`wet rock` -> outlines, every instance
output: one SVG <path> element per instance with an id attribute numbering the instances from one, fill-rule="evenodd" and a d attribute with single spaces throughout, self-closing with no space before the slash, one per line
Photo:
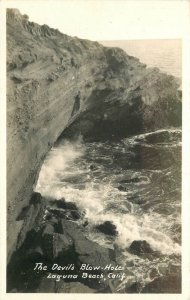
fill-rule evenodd
<path id="1" fill-rule="evenodd" d="M 30 207 L 31 206 L 25 206 L 27 207 L 23 207 L 22 211 L 21 211 L 16 220 L 17 221 L 23 220 L 26 216 Z"/>
<path id="2" fill-rule="evenodd" d="M 55 217 L 60 218 L 68 219 L 73 220 L 77 220 L 81 218 L 81 214 L 83 214 L 78 211 L 79 210 L 62 209 L 49 209 L 49 210 Z"/>
<path id="3" fill-rule="evenodd" d="M 137 183 L 141 181 L 141 178 L 135 177 L 134 178 L 126 179 L 120 181 L 120 183 Z"/>
<path id="4" fill-rule="evenodd" d="M 79 238 L 83 238 L 83 233 L 78 225 L 74 222 L 68 220 L 64 220 L 64 219 L 59 221 L 59 225 L 61 229 L 61 233 L 63 234 L 67 234 L 72 237 L 73 240 L 75 240 Z"/>
<path id="5" fill-rule="evenodd" d="M 31 248 L 25 251 L 25 257 L 34 257 L 32 258 L 37 257 L 35 258 L 39 257 L 43 257 L 44 254 L 42 248 L 39 246 L 35 246 L 37 247 Z"/>
<path id="6" fill-rule="evenodd" d="M 146 254 L 152 254 L 154 252 L 151 248 L 149 244 L 144 240 L 136 240 L 138 241 L 133 241 L 130 246 L 129 249 L 130 252 L 136 255 L 140 255 L 139 256 Z"/>
<path id="7" fill-rule="evenodd" d="M 98 169 L 96 165 L 92 164 L 90 166 L 90 170 L 93 171 Z"/>
<path id="8" fill-rule="evenodd" d="M 151 282 L 147 284 L 143 290 L 142 289 L 141 293 L 181 293 L 181 279 L 180 275 L 176 274 L 174 275 L 170 275 L 157 278 Z"/>
<path id="9" fill-rule="evenodd" d="M 55 235 L 54 233 L 54 256 L 57 257 L 62 253 L 69 250 L 72 247 L 73 243 L 72 239 L 69 236 L 56 233 Z"/>
<path id="10" fill-rule="evenodd" d="M 32 197 L 31 198 L 29 207 L 28 207 L 25 215 L 24 220 L 20 233 L 18 237 L 17 244 L 17 249 L 21 247 L 21 246 L 24 242 L 26 238 L 28 233 L 32 230 L 37 231 L 41 226 L 41 222 L 43 214 L 44 216 L 45 206 L 45 202 L 40 193 L 33 193 Z"/>
<path id="11" fill-rule="evenodd" d="M 62 198 L 58 200 L 54 200 L 50 199 L 49 201 L 50 205 L 56 207 L 61 208 L 65 208 L 65 198 Z"/>
<path id="12" fill-rule="evenodd" d="M 140 205 L 145 203 L 145 200 L 138 195 L 137 194 L 129 196 L 128 194 L 127 199 L 127 200 L 133 203 Z"/>
<path id="13" fill-rule="evenodd" d="M 21 293 L 26 292 L 33 292 L 38 286 L 40 281 L 41 273 L 37 272 L 34 271 L 34 267 L 36 262 L 40 262 L 43 261 L 43 254 L 42 250 L 39 246 L 35 246 L 32 248 L 22 248 L 15 252 L 14 253 L 7 268 L 8 275 L 8 279 L 7 290 L 8 292 L 15 288 L 17 289 L 17 291 Z"/>
<path id="14" fill-rule="evenodd" d="M 56 209 L 48 208 L 49 211 L 52 216 L 53 214 L 53 217 L 58 219 L 61 218 L 65 218 L 65 210 L 61 209 Z"/>
<path id="15" fill-rule="evenodd" d="M 31 199 L 30 200 L 30 204 L 35 204 L 33 205 L 40 204 L 42 201 L 42 197 L 40 193 L 36 192 L 35 191 L 32 195 Z"/>
<path id="16" fill-rule="evenodd" d="M 58 223 L 59 219 L 58 217 L 53 214 L 49 211 L 47 212 L 46 213 L 43 219 L 44 220 L 46 224 L 51 224 L 54 228 L 55 229 Z M 56 233 L 56 230 L 55 231 Z"/>
<path id="17" fill-rule="evenodd" d="M 54 230 L 54 226 L 50 225 L 52 224 L 47 224 L 47 225 L 44 230 L 42 237 L 42 245 L 45 256 L 51 260 L 55 259 L 62 253 L 69 250 L 72 247 L 73 243 L 72 239 L 65 233 L 64 235 L 59 233 L 55 233 Z"/>
<path id="18" fill-rule="evenodd" d="M 92 266 L 99 266 L 104 267 L 108 264 L 112 263 L 113 255 L 113 251 L 109 249 L 104 248 L 100 246 L 96 243 L 88 240 L 86 239 L 82 239 L 84 240 L 79 240 L 75 241 L 75 250 L 76 252 L 79 256 L 79 261 L 82 263 L 88 264 Z"/>
<path id="19" fill-rule="evenodd" d="M 52 216 L 49 212 L 45 214 L 44 219 L 45 220 L 49 221 L 52 220 Z"/>
<path id="20" fill-rule="evenodd" d="M 155 278 L 159 277 L 159 273 L 157 269 L 155 268 L 153 268 L 150 273 L 149 275 L 151 280 L 155 279 Z"/>
<path id="21" fill-rule="evenodd" d="M 80 219 L 81 217 L 81 213 L 79 211 L 75 210 L 65 210 L 65 217 L 66 219 L 75 221 Z"/>
<path id="22" fill-rule="evenodd" d="M 48 260 L 52 260 L 54 259 L 53 242 L 53 233 L 49 232 L 49 233 L 44 234 L 42 241 L 42 246 L 45 256 Z"/>
<path id="23" fill-rule="evenodd" d="M 87 227 L 89 223 L 86 219 L 84 223 L 83 222 L 83 227 Z"/>
<path id="24" fill-rule="evenodd" d="M 64 235 L 68 235 L 72 240 L 74 244 L 74 248 L 79 262 L 89 264 L 93 266 L 101 266 L 101 267 L 105 266 L 110 263 L 114 264 L 115 255 L 114 254 L 113 250 L 107 249 L 98 245 L 98 244 L 87 239 L 84 234 L 76 223 L 70 221 L 62 220 L 61 219 L 62 230 Z"/>
<path id="25" fill-rule="evenodd" d="M 52 235 L 54 233 L 54 229 L 53 225 L 52 225 L 48 223 L 43 232 L 43 236 L 48 235 Z"/>
<path id="26" fill-rule="evenodd" d="M 118 231 L 117 233 L 116 227 L 113 223 L 109 221 L 105 221 L 104 223 L 96 226 L 97 229 L 103 233 L 109 235 L 113 235 L 113 236 L 117 235 Z"/>
<path id="27" fill-rule="evenodd" d="M 78 210 L 77 205 L 72 202 L 66 202 L 64 198 L 62 198 L 59 200 L 52 201 L 53 204 L 57 206 L 57 208 L 67 209 L 74 210 Z"/>
<path id="28" fill-rule="evenodd" d="M 123 185 L 119 185 L 118 188 L 118 190 L 123 191 L 127 191 L 127 188 L 124 186 Z"/>

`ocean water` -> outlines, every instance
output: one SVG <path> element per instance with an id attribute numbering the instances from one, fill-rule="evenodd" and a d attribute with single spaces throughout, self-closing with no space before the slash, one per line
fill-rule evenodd
<path id="1" fill-rule="evenodd" d="M 112 41 L 101 41 L 100 43 L 108 47 L 119 47 L 123 49 L 128 55 L 131 55 L 139 58 L 141 62 L 147 64 L 148 67 L 158 67 L 161 71 L 175 76 L 181 79 L 182 75 L 182 41 L 179 39 L 165 39 L 153 40 L 126 40 L 118 41 L 120 40 Z"/>
<path id="2" fill-rule="evenodd" d="M 119 249 L 121 255 L 120 259 L 125 268 L 128 275 L 124 281 L 118 283 L 117 287 L 118 291 L 129 284 L 130 280 L 139 282 L 142 288 L 153 279 L 173 272 L 180 273 L 181 261 L 181 129 L 169 128 L 122 139 L 116 143 L 111 141 L 87 143 L 80 136 L 76 141 L 62 140 L 52 148 L 45 160 L 41 170 L 36 188 L 43 196 L 59 199 L 63 197 L 68 201 L 75 202 L 79 208 L 85 211 L 85 218 L 88 222 L 86 233 L 88 238 L 111 249 Z M 129 247 L 134 240 L 146 240 L 154 251 L 159 254 L 151 258 L 146 255 L 142 257 L 130 253 Z M 111 221 L 116 227 L 118 233 L 117 237 L 111 237 L 97 230 L 96 226 L 106 221 Z"/>

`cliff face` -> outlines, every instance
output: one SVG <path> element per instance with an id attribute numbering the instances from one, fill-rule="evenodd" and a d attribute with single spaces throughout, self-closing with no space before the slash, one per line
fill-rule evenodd
<path id="1" fill-rule="evenodd" d="M 139 132 L 170 126 L 179 126 L 181 122 L 181 97 L 178 91 L 178 83 L 174 77 L 160 73 L 158 69 L 148 69 L 136 58 L 129 56 L 119 48 L 106 48 L 97 43 L 70 37 L 45 25 L 41 26 L 29 21 L 26 15 L 22 16 L 17 10 L 7 9 L 7 159 L 7 188 L 8 222 L 8 253 L 11 254 L 16 245 L 18 235 L 24 222 L 16 220 L 21 210 L 28 204 L 38 172 L 45 156 L 51 147 L 65 129 L 68 134 L 72 135 L 80 133 L 87 139 L 115 138 Z"/>

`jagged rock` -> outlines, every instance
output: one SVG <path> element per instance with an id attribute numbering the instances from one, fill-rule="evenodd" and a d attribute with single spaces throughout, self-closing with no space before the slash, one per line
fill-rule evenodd
<path id="1" fill-rule="evenodd" d="M 67 234 L 73 240 L 74 246 L 75 251 L 79 261 L 83 263 L 89 264 L 93 266 L 100 266 L 102 267 L 110 263 L 114 263 L 115 256 L 114 255 L 114 251 L 109 249 L 104 248 L 100 246 L 96 243 L 89 240 L 85 237 L 78 225 L 70 221 L 62 220 L 61 222 L 62 226 L 63 234 Z"/>
<path id="2" fill-rule="evenodd" d="M 123 191 L 127 191 L 127 187 L 123 186 L 124 185 L 119 185 L 118 188 L 118 190 Z"/>
<path id="3" fill-rule="evenodd" d="M 57 257 L 62 253 L 69 250 L 72 247 L 73 243 L 72 239 L 69 236 L 56 233 L 55 235 L 54 233 L 54 239 L 53 243 L 54 247 L 54 256 Z"/>
<path id="4" fill-rule="evenodd" d="M 81 217 L 81 213 L 79 211 L 75 210 L 65 210 L 64 213 L 64 218 L 68 220 L 72 220 L 75 221 L 80 219 Z"/>
<path id="5" fill-rule="evenodd" d="M 45 257 L 52 261 L 58 257 L 62 258 L 63 260 L 68 261 L 70 256 L 72 256 L 73 261 L 77 261 L 81 263 L 89 264 L 95 266 L 100 266 L 102 267 L 110 263 L 114 264 L 114 251 L 100 246 L 96 243 L 87 239 L 79 226 L 75 222 L 64 220 L 59 221 L 59 233 L 54 232 L 55 228 L 51 224 L 47 224 L 43 231 L 42 236 L 42 247 Z"/>
<path id="6" fill-rule="evenodd" d="M 17 221 L 23 220 L 26 216 L 30 207 L 31 206 L 26 206 L 25 208 L 24 206 L 21 212 L 18 216 L 16 220 Z"/>
<path id="7" fill-rule="evenodd" d="M 73 210 L 77 210 L 77 208 L 76 204 L 75 204 L 71 202 L 65 202 L 65 207 L 63 208 Z"/>
<path id="8" fill-rule="evenodd" d="M 73 220 L 77 220 L 81 218 L 81 213 L 77 210 L 63 209 L 65 210 L 61 209 L 49 209 L 50 213 L 50 216 L 52 213 L 54 217 L 55 216 L 59 218 L 63 218 Z"/>
<path id="9" fill-rule="evenodd" d="M 71 202 L 67 202 L 66 203 L 65 198 L 62 198 L 58 200 L 50 200 L 49 202 L 51 206 L 47 208 L 50 213 L 50 215 L 54 215 L 55 217 L 68 219 L 72 220 L 76 220 L 80 219 L 84 212 L 80 211 L 77 207 L 75 203 Z M 55 207 L 57 208 L 54 208 Z"/>
<path id="10" fill-rule="evenodd" d="M 92 171 L 97 170 L 97 166 L 93 164 L 90 165 L 90 170 Z"/>
<path id="11" fill-rule="evenodd" d="M 129 251 L 134 254 L 140 256 L 145 254 L 149 254 L 153 253 L 153 251 L 148 243 L 144 240 L 141 240 L 137 241 L 133 241 L 129 248 Z"/>
<path id="12" fill-rule="evenodd" d="M 141 205 L 141 204 L 145 203 L 145 199 L 141 198 L 138 194 L 133 194 L 135 195 L 127 195 L 127 200 L 133 203 Z"/>
<path id="13" fill-rule="evenodd" d="M 44 230 L 42 236 L 42 245 L 45 256 L 46 257 L 51 260 L 55 259 L 62 253 L 69 250 L 72 247 L 73 243 L 72 239 L 66 234 L 68 233 L 63 234 L 55 233 L 55 229 L 51 224 L 47 224 L 47 225 Z"/>
<path id="14" fill-rule="evenodd" d="M 83 227 L 87 227 L 89 223 L 86 219 L 83 224 Z"/>
<path id="15" fill-rule="evenodd" d="M 27 235 L 30 231 L 34 229 L 35 230 L 41 227 L 41 220 L 44 213 L 45 207 L 45 202 L 43 198 L 41 197 L 40 193 L 33 193 L 30 202 L 30 204 L 27 209 L 26 212 L 21 230 L 18 237 L 17 244 L 17 248 L 20 248 L 24 241 Z"/>
<path id="16" fill-rule="evenodd" d="M 41 256 L 41 259 L 44 255 L 44 253 L 41 247 L 42 246 L 37 246 L 34 248 L 29 248 L 29 249 L 25 251 L 25 257 L 40 258 Z"/>
<path id="17" fill-rule="evenodd" d="M 42 197 L 40 193 L 36 192 L 35 191 L 32 195 L 32 196 L 30 200 L 30 204 L 37 205 L 37 204 L 41 204 L 42 202 Z"/>
<path id="18" fill-rule="evenodd" d="M 69 211 L 68 212 L 67 217 L 68 219 L 77 220 L 81 218 L 81 214 L 77 211 L 75 210 L 71 210 Z"/>
<path id="19" fill-rule="evenodd" d="M 62 198 L 58 200 L 50 201 L 50 203 L 54 205 L 58 208 L 64 209 L 77 210 L 78 210 L 78 209 L 75 203 L 71 202 L 66 202 L 65 198 Z"/>
<path id="20" fill-rule="evenodd" d="M 118 232 L 117 231 L 116 227 L 113 223 L 109 221 L 105 221 L 104 223 L 96 226 L 97 229 L 103 233 L 109 235 L 113 235 L 113 236 L 117 235 Z"/>
<path id="21" fill-rule="evenodd" d="M 141 178 L 135 177 L 134 178 L 126 179 L 121 180 L 120 183 L 137 183 L 141 181 Z"/>
<path id="22" fill-rule="evenodd" d="M 54 233 L 54 229 L 53 225 L 52 225 L 48 223 L 45 228 L 42 235 L 44 236 L 47 235 L 52 235 Z"/>
<path id="23" fill-rule="evenodd" d="M 56 209 L 48 208 L 49 211 L 51 216 L 54 216 L 54 218 L 65 218 L 66 212 L 65 210 L 61 209 Z"/>

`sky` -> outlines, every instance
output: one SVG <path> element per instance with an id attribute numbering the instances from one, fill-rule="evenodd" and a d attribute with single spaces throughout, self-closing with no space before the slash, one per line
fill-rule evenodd
<path id="1" fill-rule="evenodd" d="M 59 29 L 62 32 L 69 35 L 92 40 L 118 40 L 151 38 L 179 38 L 183 33 L 186 18 L 184 17 L 188 12 L 187 5 L 187 1 L 183 0 L 149 0 L 145 1 L 139 0 L 75 0 L 49 1 L 50 0 L 39 1 L 21 0 L 15 1 L 8 0 L 4 2 L 7 7 L 18 8 L 24 14 L 28 14 L 30 20 L 40 24 L 47 24 L 51 27 Z"/>
<path id="2" fill-rule="evenodd" d="M 140 39 L 141 40 L 125 40 L 117 41 L 119 40 L 113 41 L 100 41 L 104 46 L 113 47 L 119 47 L 123 49 L 128 54 L 139 58 L 141 62 L 145 63 L 149 67 L 158 67 L 162 71 L 180 78 L 182 77 L 182 39 L 143 39 L 145 40 Z"/>
<path id="3" fill-rule="evenodd" d="M 51 1 L 47 0 L 40 1 L 20 0 L 16 1 L 6 0 L 7 7 L 18 8 L 22 14 L 27 14 L 30 20 L 35 22 L 41 25 L 46 24 L 51 27 L 59 29 L 62 32 L 69 35 L 92 40 L 103 41 L 103 45 L 117 46 L 122 48 L 129 54 L 139 57 L 141 61 L 150 66 L 160 66 L 159 51 L 162 56 L 166 56 L 165 61 L 167 61 L 167 54 L 165 51 L 166 47 L 170 53 L 172 51 L 170 63 L 164 66 L 163 70 L 181 78 L 181 46 L 179 38 L 183 35 L 185 23 L 184 15 L 187 11 L 185 7 L 185 1 L 165 0 L 149 0 L 145 1 L 139 0 L 74 0 Z M 127 40 L 137 40 L 139 39 L 143 40 L 154 39 L 176 39 L 169 43 L 165 42 L 158 42 L 151 43 L 147 42 L 143 43 L 127 43 L 121 42 Z M 147 49 L 151 49 L 151 53 L 147 53 Z M 106 41 L 113 41 L 107 44 Z"/>

